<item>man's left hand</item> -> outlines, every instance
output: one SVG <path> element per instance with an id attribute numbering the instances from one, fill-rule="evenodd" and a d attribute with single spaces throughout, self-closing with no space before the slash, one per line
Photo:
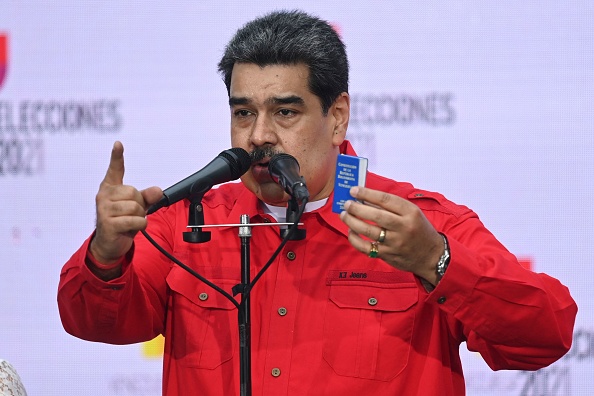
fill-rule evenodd
<path id="1" fill-rule="evenodd" d="M 407 200 L 397 196 L 380 191 L 362 187 L 353 187 L 350 191 L 352 196 L 363 203 L 355 201 L 348 201 L 345 205 L 345 209 L 340 215 L 341 220 L 350 228 L 348 240 L 357 250 L 371 257 L 378 257 L 395 268 L 413 273 L 434 285 L 437 283 L 436 265 L 444 251 L 444 243 L 442 238 L 425 216 L 419 207 Z"/>

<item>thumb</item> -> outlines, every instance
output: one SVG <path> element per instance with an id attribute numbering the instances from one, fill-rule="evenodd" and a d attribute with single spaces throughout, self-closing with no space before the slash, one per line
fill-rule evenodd
<path id="1" fill-rule="evenodd" d="M 115 185 L 119 185 L 123 184 L 124 170 L 125 172 L 124 161 L 124 155 L 123 157 L 124 149 L 123 145 L 120 141 L 116 141 L 113 146 L 111 154 L 110 162 L 105 176 L 103 182 L 108 184 Z"/>
<path id="2" fill-rule="evenodd" d="M 163 196 L 163 192 L 161 188 L 157 187 L 150 187 L 140 191 L 140 192 L 145 202 L 145 204 L 147 208 L 152 205 L 158 202 Z"/>

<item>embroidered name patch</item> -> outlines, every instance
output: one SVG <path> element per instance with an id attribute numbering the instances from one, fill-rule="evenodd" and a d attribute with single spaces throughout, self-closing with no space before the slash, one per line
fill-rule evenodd
<path id="1" fill-rule="evenodd" d="M 336 282 L 353 281 L 361 281 L 373 283 L 383 283 L 387 284 L 400 283 L 415 283 L 414 277 L 412 274 L 402 271 L 385 272 L 381 271 L 355 270 L 330 270 L 328 274 L 326 283 L 329 285 Z"/>

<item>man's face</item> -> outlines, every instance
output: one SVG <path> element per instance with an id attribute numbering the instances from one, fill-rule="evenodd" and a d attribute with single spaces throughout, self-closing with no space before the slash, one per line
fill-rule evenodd
<path id="1" fill-rule="evenodd" d="M 335 164 L 339 151 L 338 146 L 343 142 L 348 124 L 349 98 L 346 93 L 342 94 L 330 108 L 327 115 L 323 116 L 320 99 L 308 89 L 309 71 L 307 65 L 271 65 L 263 67 L 249 63 L 236 63 L 233 69 L 230 88 L 231 128 L 232 147 L 240 147 L 251 153 L 258 149 L 266 149 L 266 156 L 252 165 L 251 169 L 241 179 L 245 186 L 265 202 L 274 205 L 283 206 L 289 197 L 278 184 L 271 179 L 268 170 L 268 163 L 273 153 L 288 153 L 296 158 L 300 166 L 300 173 L 305 179 L 310 195 L 310 201 L 318 200 L 329 196 L 333 188 Z"/>

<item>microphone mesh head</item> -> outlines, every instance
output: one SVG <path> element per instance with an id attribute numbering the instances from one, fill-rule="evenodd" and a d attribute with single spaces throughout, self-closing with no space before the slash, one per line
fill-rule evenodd
<path id="1" fill-rule="evenodd" d="M 247 151 L 241 148 L 232 148 L 222 152 L 220 156 L 228 160 L 229 164 L 232 174 L 233 179 L 236 179 L 240 177 L 250 168 L 251 164 L 251 160 L 250 156 Z"/>
<path id="2" fill-rule="evenodd" d="M 299 171 L 300 167 L 299 164 L 295 157 L 289 154 L 285 153 L 278 153 L 280 154 L 276 154 L 270 159 L 269 166 L 270 171 L 276 174 L 280 173 L 277 169 L 278 163 L 281 161 L 288 161 L 293 162 L 296 166 Z"/>

